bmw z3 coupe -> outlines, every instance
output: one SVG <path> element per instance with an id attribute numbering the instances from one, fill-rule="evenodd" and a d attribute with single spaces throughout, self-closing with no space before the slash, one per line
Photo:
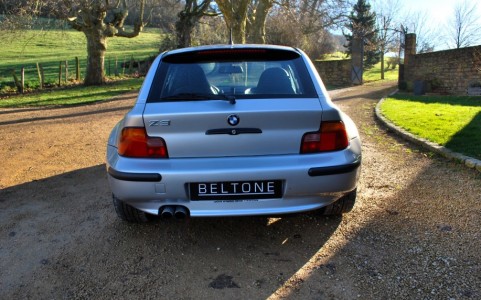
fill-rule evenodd
<path id="1" fill-rule="evenodd" d="M 318 209 L 321 214 L 340 214 L 351 211 L 355 202 L 361 162 L 361 144 L 359 134 L 353 121 L 333 104 L 313 64 L 304 52 L 294 48 L 265 45 L 217 45 L 186 48 L 162 53 L 154 61 L 139 92 L 135 105 L 113 129 L 108 140 L 107 153 L 107 171 L 115 209 L 121 219 L 133 222 L 147 222 L 152 215 L 167 218 L 274 215 L 304 212 Z"/>

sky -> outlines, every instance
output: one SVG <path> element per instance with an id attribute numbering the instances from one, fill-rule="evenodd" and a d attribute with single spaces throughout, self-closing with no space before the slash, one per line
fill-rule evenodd
<path id="1" fill-rule="evenodd" d="M 400 0 L 400 5 L 403 13 L 409 12 L 414 13 L 421 12 L 426 14 L 426 23 L 425 25 L 433 29 L 440 37 L 434 44 L 435 46 L 435 50 L 441 50 L 449 48 L 445 41 L 441 38 L 441 35 L 446 34 L 447 30 L 446 28 L 449 21 L 453 16 L 455 6 L 459 3 L 463 3 L 465 0 Z M 479 17 L 479 25 L 481 28 L 481 0 L 466 0 L 470 4 L 477 4 L 476 12 Z M 385 0 L 371 0 L 370 2 L 374 8 L 377 2 L 378 3 L 388 2 Z M 477 44 L 481 44 L 481 37 Z"/>
<path id="2" fill-rule="evenodd" d="M 402 5 L 404 9 L 415 12 L 416 11 L 423 11 L 427 13 L 433 23 L 438 24 L 444 22 L 448 18 L 449 18 L 453 11 L 455 6 L 458 2 L 462 2 L 462 0 L 403 0 Z M 473 0 L 471 1 L 476 2 L 480 0 Z"/>
<path id="3" fill-rule="evenodd" d="M 428 25 L 432 27 L 440 27 L 444 25 L 451 17 L 453 13 L 455 5 L 464 0 L 401 0 L 401 8 L 406 14 L 407 12 L 414 13 L 421 12 L 426 14 L 427 20 Z M 474 1 L 481 1 L 479 0 L 471 0 Z"/>
<path id="4" fill-rule="evenodd" d="M 421 26 L 421 30 L 424 40 L 418 36 L 418 42 L 428 41 L 429 46 L 434 46 L 434 51 L 437 51 L 454 48 L 455 46 L 453 39 L 448 33 L 450 29 L 449 24 L 453 24 L 454 12 L 456 5 L 460 4 L 467 1 L 468 5 L 477 5 L 475 13 L 477 16 L 477 23 L 480 29 L 475 41 L 470 45 L 481 45 L 481 0 L 368 0 L 368 1 L 379 16 L 380 7 L 385 7 L 390 3 L 398 1 L 400 12 L 396 15 L 403 23 L 408 26 L 408 31 L 413 34 L 413 24 L 405 24 L 406 20 L 406 15 L 421 15 L 424 21 Z M 339 29 L 333 32 L 341 35 L 342 31 Z"/>

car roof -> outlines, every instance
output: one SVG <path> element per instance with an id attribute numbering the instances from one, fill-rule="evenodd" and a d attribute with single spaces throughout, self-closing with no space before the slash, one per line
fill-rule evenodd
<path id="1" fill-rule="evenodd" d="M 231 45 L 221 44 L 216 45 L 209 45 L 190 47 L 177 49 L 168 51 L 163 53 L 163 56 L 167 56 L 175 54 L 181 54 L 190 52 L 203 51 L 213 50 L 244 49 L 256 49 L 277 50 L 288 51 L 298 53 L 299 55 L 303 55 L 301 51 L 297 49 L 292 47 L 276 45 L 260 44 L 235 44 Z"/>

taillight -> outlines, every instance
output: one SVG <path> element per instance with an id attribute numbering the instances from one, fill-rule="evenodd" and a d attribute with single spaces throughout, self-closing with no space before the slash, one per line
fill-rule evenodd
<path id="1" fill-rule="evenodd" d="M 127 127 L 122 130 L 119 141 L 118 146 L 118 151 L 119 155 L 126 157 L 139 158 L 168 158 L 167 148 L 165 142 L 162 138 L 154 137 L 149 137 L 143 127 Z"/>
<path id="2" fill-rule="evenodd" d="M 329 121 L 327 122 L 322 122 L 320 130 L 317 132 L 313 132 L 307 133 L 303 136 L 301 148 L 301 154 L 314 153 L 333 151 L 341 150 L 347 148 L 349 143 L 346 130 L 343 122 L 339 121 Z"/>

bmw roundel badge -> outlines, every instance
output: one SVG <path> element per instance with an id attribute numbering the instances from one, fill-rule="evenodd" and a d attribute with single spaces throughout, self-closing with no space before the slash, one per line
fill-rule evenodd
<path id="1" fill-rule="evenodd" d="M 235 126 L 239 124 L 240 120 L 240 118 L 236 115 L 229 115 L 227 119 L 228 124 L 232 126 Z"/>

